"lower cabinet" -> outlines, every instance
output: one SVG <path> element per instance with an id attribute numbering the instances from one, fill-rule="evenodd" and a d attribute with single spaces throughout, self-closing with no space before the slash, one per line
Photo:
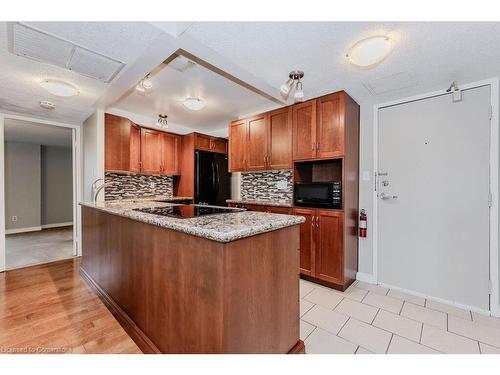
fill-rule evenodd
<path id="1" fill-rule="evenodd" d="M 344 247 L 343 240 L 344 220 L 342 211 L 302 208 L 294 208 L 293 214 L 305 217 L 305 223 L 301 224 L 300 235 L 300 274 L 332 284 L 343 289 L 348 286 L 349 280 L 344 280 Z"/>

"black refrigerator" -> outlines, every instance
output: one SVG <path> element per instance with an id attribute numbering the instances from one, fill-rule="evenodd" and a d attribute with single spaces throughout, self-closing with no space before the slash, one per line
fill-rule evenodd
<path id="1" fill-rule="evenodd" d="M 195 194 L 194 201 L 198 204 L 205 204 L 221 206 L 227 206 L 226 200 L 230 199 L 231 193 L 230 173 L 228 171 L 228 160 L 227 155 L 216 153 L 196 150 L 195 153 Z"/>

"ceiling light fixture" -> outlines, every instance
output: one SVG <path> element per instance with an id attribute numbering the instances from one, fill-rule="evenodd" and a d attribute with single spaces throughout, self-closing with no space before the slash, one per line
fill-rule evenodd
<path id="1" fill-rule="evenodd" d="M 65 97 L 70 97 L 75 96 L 79 94 L 79 90 L 71 84 L 62 81 L 54 80 L 45 80 L 40 82 L 40 86 L 50 93 L 56 96 Z"/>
<path id="2" fill-rule="evenodd" d="M 161 128 L 168 128 L 168 122 L 167 120 L 168 116 L 163 114 L 159 114 L 158 117 L 156 125 Z"/>
<path id="3" fill-rule="evenodd" d="M 360 68 L 367 69 L 374 67 L 380 63 L 388 56 L 392 49 L 392 43 L 390 38 L 386 36 L 373 36 L 356 42 L 349 50 L 346 56 L 350 63 Z"/>
<path id="4" fill-rule="evenodd" d="M 205 101 L 199 98 L 195 98 L 189 97 L 190 98 L 186 98 L 183 102 L 183 105 L 190 110 L 197 111 L 203 109 L 206 105 Z"/>
<path id="5" fill-rule="evenodd" d="M 304 72 L 299 70 L 289 72 L 289 79 L 285 83 L 280 86 L 280 94 L 285 100 L 288 99 L 289 95 L 293 88 L 295 88 L 294 99 L 295 102 L 300 102 L 304 100 L 303 84 L 302 84 L 301 80 L 304 76 Z"/>
<path id="6" fill-rule="evenodd" d="M 150 78 L 150 77 L 149 73 L 146 77 L 139 81 L 139 83 L 137 84 L 135 89 L 138 94 L 144 96 L 152 92 L 153 87 L 153 83 Z"/>

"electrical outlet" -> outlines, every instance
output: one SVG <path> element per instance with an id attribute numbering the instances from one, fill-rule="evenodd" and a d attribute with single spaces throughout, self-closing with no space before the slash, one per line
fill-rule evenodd
<path id="1" fill-rule="evenodd" d="M 18 216 L 14 216 L 16 215 L 12 216 L 11 221 L 13 222 L 17 222 L 18 218 Z"/>
<path id="2" fill-rule="evenodd" d="M 156 188 L 156 183 L 154 182 L 150 182 L 150 188 L 152 189 Z"/>
<path id="3" fill-rule="evenodd" d="M 285 180 L 281 180 L 279 181 L 278 181 L 276 185 L 277 189 L 282 190 L 286 190 L 288 186 L 287 181 Z"/>

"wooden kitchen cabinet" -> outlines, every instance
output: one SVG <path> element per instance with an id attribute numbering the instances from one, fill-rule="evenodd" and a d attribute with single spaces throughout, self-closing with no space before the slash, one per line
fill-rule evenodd
<path id="1" fill-rule="evenodd" d="M 316 114 L 317 104 L 316 100 L 311 100 L 300 104 L 294 105 L 292 110 L 293 114 L 293 160 L 307 160 L 316 158 L 316 126 L 317 116 Z"/>
<path id="2" fill-rule="evenodd" d="M 302 216 L 307 220 L 300 225 L 300 245 L 299 249 L 300 257 L 299 269 L 301 274 L 312 276 L 314 276 L 314 266 L 316 229 L 314 220 L 315 216 L 315 209 L 303 208 L 294 208 L 294 215 Z"/>
<path id="3" fill-rule="evenodd" d="M 287 107 L 270 112 L 268 116 L 267 127 L 268 148 L 267 169 L 283 169 L 292 168 L 292 111 L 291 107 Z"/>
<path id="4" fill-rule="evenodd" d="M 246 170 L 246 152 L 247 128 L 247 124 L 246 120 L 239 120 L 231 123 L 229 129 L 229 172 L 241 172 Z"/>
<path id="5" fill-rule="evenodd" d="M 267 117 L 266 115 L 259 115 L 252 118 L 247 119 L 247 136 L 246 140 L 247 152 L 247 156 L 246 171 L 254 171 L 265 170 L 267 166 L 268 150 L 268 140 Z"/>
<path id="6" fill-rule="evenodd" d="M 227 140 L 222 138 L 214 137 L 197 133 L 194 133 L 195 139 L 195 148 L 199 150 L 211 152 L 222 153 L 227 153 Z"/>
<path id="7" fill-rule="evenodd" d="M 141 162 L 142 166 L 141 170 L 143 173 L 156 174 L 160 174 L 162 165 L 162 139 L 163 141 L 162 133 L 158 131 L 150 129 L 142 128 L 141 131 Z"/>
<path id="8" fill-rule="evenodd" d="M 286 169 L 292 167 L 291 149 L 292 133 L 292 116 L 291 107 L 287 107 L 245 119 L 232 122 L 229 130 L 230 146 L 229 156 L 231 172 L 251 171 L 258 171 L 278 169 Z"/>
<path id="9" fill-rule="evenodd" d="M 329 158 L 341 156 L 344 154 L 344 124 L 341 118 L 340 101 L 340 95 L 337 93 L 318 98 L 317 100 L 317 105 L 318 117 L 316 135 L 316 158 Z"/>
<path id="10" fill-rule="evenodd" d="M 168 175 L 179 175 L 179 165 L 178 161 L 179 145 L 180 141 L 179 136 L 169 133 L 161 133 L 161 163 L 160 168 L 161 174 Z"/>
<path id="11" fill-rule="evenodd" d="M 296 207 L 293 214 L 305 217 L 306 222 L 301 224 L 300 235 L 300 273 L 307 276 L 333 284 L 344 289 L 344 261 L 343 230 L 343 211 L 302 208 Z"/>
<path id="12" fill-rule="evenodd" d="M 344 250 L 343 245 L 343 212 L 327 210 L 316 210 L 316 235 L 315 262 L 315 277 L 328 282 L 343 285 L 343 274 L 344 270 L 343 255 Z"/>
<path id="13" fill-rule="evenodd" d="M 140 170 L 140 128 L 128 119 L 109 114 L 105 114 L 105 171 L 128 172 L 135 172 Z"/>

